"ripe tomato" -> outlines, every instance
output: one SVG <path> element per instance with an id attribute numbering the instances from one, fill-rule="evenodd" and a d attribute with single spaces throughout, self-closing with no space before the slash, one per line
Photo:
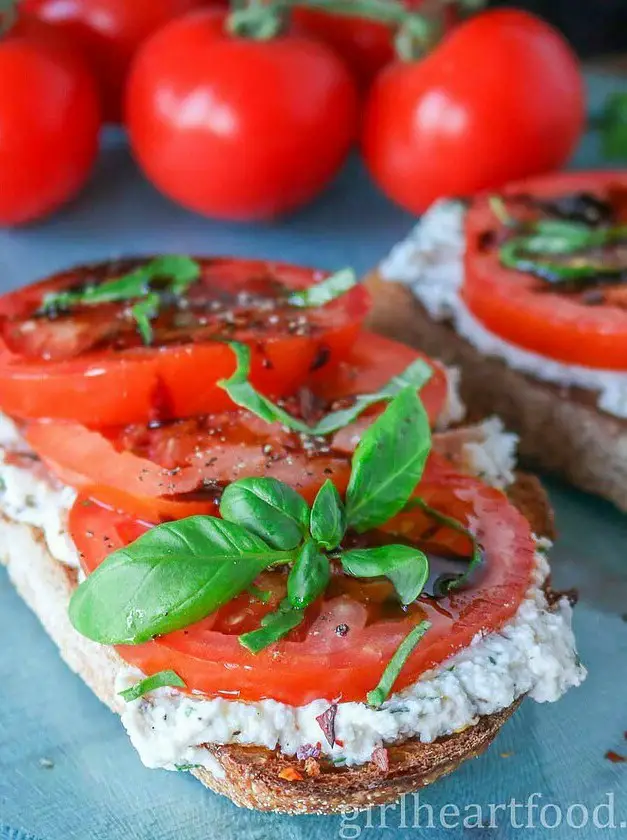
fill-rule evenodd
<path id="1" fill-rule="evenodd" d="M 15 225 L 31 221 L 47 215 L 75 196 L 87 180 L 97 153 L 100 119 L 97 93 L 90 74 L 79 58 L 53 29 L 38 21 L 22 17 L 7 33 L 0 37 L 0 225 Z"/>
<path id="2" fill-rule="evenodd" d="M 273 609 L 285 593 L 285 572 L 268 572 L 257 583 L 272 594 L 268 605 L 254 603 L 254 596 L 245 595 L 194 625 L 143 644 L 116 648 L 124 660 L 151 674 L 164 669 L 175 669 L 190 690 L 245 700 L 271 699 L 301 706 L 323 695 L 330 699 L 341 695 L 343 701 L 363 701 L 368 690 L 373 689 L 398 645 L 415 624 L 427 618 L 433 624 L 407 662 L 395 684 L 395 690 L 403 688 L 471 642 L 477 633 L 497 630 L 514 615 L 531 582 L 534 563 L 534 545 L 529 525 L 503 494 L 471 478 L 457 474 L 433 455 L 420 486 L 420 495 L 443 512 L 471 523 L 484 549 L 484 565 L 473 586 L 437 602 L 424 595 L 407 608 L 400 608 L 389 586 L 380 580 L 363 583 L 345 577 L 336 569 L 326 595 L 308 608 L 305 622 L 282 641 L 253 656 L 238 643 L 237 635 L 256 626 L 265 611 Z M 69 527 L 86 573 L 91 573 L 110 552 L 123 547 L 149 527 L 128 517 L 79 499 L 70 512 Z M 420 533 L 433 532 L 433 523 L 414 513 L 413 537 L 418 543 Z M 439 572 L 450 567 L 445 560 L 432 557 L 432 567 Z M 425 549 L 435 549 L 441 537 L 431 534 Z M 343 637 L 334 631 L 339 624 L 346 624 L 349 630 Z M 448 528 L 440 528 L 444 545 L 448 543 Z"/>
<path id="3" fill-rule="evenodd" d="M 172 19 L 202 5 L 208 5 L 201 0 L 107 0 L 22 0 L 22 9 L 66 32 L 74 44 L 81 49 L 98 82 L 105 121 L 110 122 L 120 122 L 123 114 L 123 98 L 125 85 L 133 56 L 144 40 L 156 30 Z"/>
<path id="4" fill-rule="evenodd" d="M 164 193 L 192 210 L 221 219 L 248 220 L 274 217 L 307 203 L 326 186 L 342 164 L 356 133 L 357 93 L 344 64 L 324 45 L 304 37 L 288 34 L 269 41 L 255 41 L 225 33 L 225 15 L 208 12 L 188 16 L 168 25 L 147 42 L 139 54 L 130 77 L 127 101 L 127 119 L 133 151 L 150 180 Z"/>
<path id="5" fill-rule="evenodd" d="M 541 20 L 521 10 L 496 9 L 479 15 L 457 27 L 426 59 L 411 63 L 396 63 L 385 70 L 372 88 L 364 117 L 363 148 L 367 166 L 377 183 L 389 197 L 413 213 L 421 213 L 438 197 L 468 195 L 484 188 L 495 187 L 509 180 L 547 171 L 561 166 L 572 152 L 584 126 L 584 89 L 576 57 L 560 34 Z"/>
<path id="6" fill-rule="evenodd" d="M 38 422 L 25 428 L 26 439 L 56 476 L 85 495 L 152 522 L 202 513 L 215 515 L 223 485 L 245 476 L 271 476 L 293 485 L 309 502 L 329 476 L 339 488 L 346 488 L 350 472 L 350 457 L 362 432 L 384 408 L 380 404 L 327 440 L 307 443 L 297 434 L 284 429 L 279 423 L 270 424 L 245 411 L 233 411 L 152 427 L 134 426 L 121 429 L 93 431 L 74 423 Z M 353 396 L 376 391 L 422 355 L 396 342 L 363 332 L 347 359 L 334 370 L 315 374 L 298 395 L 285 402 L 287 411 L 312 423 L 337 404 L 348 405 Z M 433 376 L 420 393 L 432 422 L 436 421 L 446 400 L 446 375 L 437 363 L 433 363 Z"/>
<path id="7" fill-rule="evenodd" d="M 201 276 L 181 299 L 163 305 L 153 324 L 154 344 L 145 347 L 126 302 L 77 307 L 51 316 L 39 314 L 43 298 L 49 292 L 84 286 L 123 275 L 148 260 L 108 262 L 69 270 L 0 298 L 0 408 L 11 416 L 26 419 L 52 418 L 77 421 L 93 427 L 179 418 L 228 409 L 233 405 L 216 381 L 232 374 L 236 361 L 225 340 L 239 340 L 251 345 L 253 383 L 265 393 L 290 394 L 313 368 L 335 363 L 345 356 L 356 337 L 370 304 L 367 292 L 358 285 L 326 305 L 306 310 L 295 308 L 285 301 L 286 291 L 311 285 L 323 275 L 311 269 L 269 262 L 223 258 L 199 258 Z"/>
<path id="8" fill-rule="evenodd" d="M 488 329 L 511 343 L 559 361 L 593 368 L 627 370 L 627 315 L 623 284 L 618 277 L 614 286 L 607 281 L 597 288 L 591 302 L 585 291 L 568 291 L 550 286 L 547 282 L 527 273 L 502 267 L 497 250 L 507 232 L 496 218 L 487 198 L 478 198 L 469 209 L 466 222 L 467 244 L 462 297 L 469 309 Z M 529 201 L 555 199 L 583 193 L 607 203 L 613 219 L 609 224 L 625 225 L 627 221 L 627 174 L 623 172 L 590 172 L 551 175 L 510 184 L 502 193 L 519 214 L 521 208 L 515 197 L 525 198 L 523 210 L 527 217 Z"/>

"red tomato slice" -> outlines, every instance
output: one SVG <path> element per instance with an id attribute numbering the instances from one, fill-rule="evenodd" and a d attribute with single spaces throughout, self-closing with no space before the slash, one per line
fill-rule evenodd
<path id="1" fill-rule="evenodd" d="M 529 524 L 503 494 L 471 478 L 457 474 L 436 456 L 432 456 L 419 490 L 422 497 L 441 511 L 471 524 L 484 550 L 485 562 L 472 588 L 436 602 L 425 595 L 405 610 L 399 607 L 387 583 L 377 580 L 361 583 L 336 572 L 324 598 L 309 607 L 304 625 L 292 632 L 287 638 L 254 656 L 239 644 L 237 635 L 256 626 L 264 611 L 274 608 L 285 592 L 284 573 L 268 571 L 257 583 L 272 592 L 270 602 L 264 606 L 247 594 L 194 625 L 140 645 L 117 647 L 122 658 L 149 674 L 171 667 L 181 676 L 190 690 L 251 701 L 268 698 L 294 705 L 303 705 L 321 696 L 362 702 L 368 690 L 373 689 L 398 645 L 414 625 L 425 618 L 433 624 L 405 665 L 394 687 L 397 691 L 469 644 L 478 632 L 496 631 L 513 616 L 530 585 L 534 566 L 534 545 Z M 149 526 L 85 500 L 78 500 L 70 513 L 70 529 L 86 573 L 91 573 L 110 552 L 124 546 Z M 413 537 L 430 532 L 428 549 L 448 542 L 447 528 L 433 535 L 433 522 L 414 514 L 404 516 L 403 534 L 411 520 Z M 339 624 L 349 625 L 345 636 L 335 632 Z"/>
<path id="2" fill-rule="evenodd" d="M 252 381 L 265 393 L 283 394 L 292 392 L 311 370 L 337 362 L 346 355 L 369 308 L 368 293 L 358 286 L 330 303 L 314 309 L 299 309 L 285 303 L 286 290 L 304 288 L 324 277 L 319 271 L 270 262 L 224 258 L 200 258 L 201 276 L 185 296 L 185 306 L 164 306 L 153 323 L 154 345 L 145 347 L 126 303 L 79 307 L 53 318 L 36 315 L 45 293 L 120 276 L 146 260 L 128 260 L 73 269 L 0 298 L 0 409 L 23 420 L 46 418 L 72 420 L 95 427 L 183 417 L 230 408 L 233 404 L 215 382 L 233 372 L 234 357 L 224 340 L 238 340 L 248 343 L 252 352 Z"/>
<path id="3" fill-rule="evenodd" d="M 504 268 L 500 263 L 498 252 L 499 237 L 506 232 L 491 210 L 486 196 L 475 201 L 468 212 L 466 225 L 467 245 L 462 297 L 471 312 L 487 329 L 511 343 L 559 361 L 593 368 L 627 370 L 627 312 L 624 298 L 613 296 L 608 286 L 605 302 L 588 303 L 585 294 L 552 290 L 546 282 L 526 273 Z M 521 195 L 545 199 L 583 192 L 613 203 L 617 223 L 627 223 L 627 175 L 623 172 L 588 172 L 551 175 L 510 184 L 502 193 L 506 198 Z"/>
<path id="4" fill-rule="evenodd" d="M 379 404 L 325 442 L 304 443 L 300 435 L 285 430 L 280 424 L 269 424 L 246 411 L 240 410 L 153 426 L 138 426 L 96 431 L 76 423 L 48 422 L 32 424 L 25 429 L 26 438 L 58 478 L 96 500 L 152 522 L 200 513 L 215 513 L 221 486 L 244 476 L 272 476 L 291 484 L 310 501 L 328 476 L 341 488 L 346 488 L 350 472 L 350 457 L 362 432 L 384 408 Z M 362 333 L 347 359 L 330 372 L 319 370 L 311 377 L 308 387 L 286 402 L 287 410 L 312 422 L 336 405 L 349 405 L 355 395 L 374 392 L 422 355 L 405 346 L 372 334 Z M 435 422 L 446 400 L 446 377 L 442 368 L 432 361 L 434 374 L 420 393 L 430 417 Z"/>

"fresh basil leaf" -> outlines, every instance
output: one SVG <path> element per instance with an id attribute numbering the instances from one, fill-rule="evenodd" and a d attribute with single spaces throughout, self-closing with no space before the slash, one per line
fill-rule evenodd
<path id="1" fill-rule="evenodd" d="M 452 590 L 462 588 L 468 584 L 475 572 L 483 563 L 483 554 L 475 536 L 471 531 L 455 518 L 446 515 L 428 505 L 425 501 L 418 497 L 409 500 L 404 510 L 408 511 L 414 508 L 419 508 L 437 522 L 462 534 L 470 540 L 472 547 L 472 552 L 467 571 L 463 574 L 443 574 L 438 577 L 434 585 L 434 595 L 442 597 Z"/>
<path id="2" fill-rule="evenodd" d="M 172 670 L 163 670 L 140 681 L 133 686 L 118 693 L 127 703 L 135 700 L 150 692 L 163 687 L 168 687 L 185 688 L 187 684 Z"/>
<path id="3" fill-rule="evenodd" d="M 166 288 L 174 294 L 181 294 L 200 277 L 200 266 L 196 261 L 186 256 L 166 255 L 150 261 L 121 277 L 95 285 L 90 285 L 78 291 L 63 291 L 46 295 L 42 306 L 43 310 L 66 309 L 74 305 L 94 305 L 113 302 L 121 302 L 143 297 L 149 293 L 151 281 L 162 278 L 167 279 Z"/>
<path id="4" fill-rule="evenodd" d="M 243 478 L 228 485 L 223 492 L 220 504 L 220 514 L 224 520 L 238 524 L 262 539 L 274 549 L 291 550 L 300 545 L 309 525 L 309 507 L 302 497 L 288 485 L 276 479 L 268 477 L 258 478 Z"/>
<path id="5" fill-rule="evenodd" d="M 353 269 L 345 268 L 331 275 L 322 281 L 314 284 L 305 289 L 292 292 L 288 298 L 288 302 L 293 306 L 301 308 L 311 308 L 323 306 L 344 294 L 357 284 L 357 279 Z"/>
<path id="6" fill-rule="evenodd" d="M 157 316 L 159 308 L 159 296 L 155 293 L 151 293 L 145 298 L 132 305 L 131 312 L 137 324 L 137 328 L 145 345 L 151 345 L 153 338 L 153 333 L 151 320 Z"/>
<path id="7" fill-rule="evenodd" d="M 386 577 L 392 582 L 402 604 L 407 605 L 413 602 L 423 590 L 429 576 L 429 562 L 426 554 L 418 548 L 405 545 L 387 545 L 371 548 L 350 550 L 339 555 L 342 567 L 347 574 L 359 578 Z"/>
<path id="8" fill-rule="evenodd" d="M 413 492 L 422 475 L 431 446 L 431 435 L 428 417 L 415 388 L 409 387 L 402 390 L 365 432 L 353 455 L 351 475 L 346 495 L 347 525 L 361 533 L 385 522 L 401 510 Z"/>
<path id="9" fill-rule="evenodd" d="M 627 94 L 623 92 L 615 92 L 606 97 L 600 121 L 601 137 L 604 157 L 609 160 L 625 160 L 627 156 Z"/>
<path id="10" fill-rule="evenodd" d="M 370 706 L 378 707 L 383 703 L 392 690 L 393 686 L 408 658 L 431 626 L 430 621 L 423 621 L 413 628 L 399 646 L 386 667 L 377 686 L 367 694 L 367 701 Z"/>
<path id="11" fill-rule="evenodd" d="M 232 401 L 237 405 L 248 410 L 268 423 L 278 422 L 294 430 L 307 434 L 311 433 L 307 425 L 297 420 L 255 389 L 248 379 L 250 372 L 250 350 L 248 346 L 239 342 L 230 342 L 229 345 L 236 357 L 236 371 L 227 379 L 218 380 L 218 386 L 224 389 Z"/>
<path id="12" fill-rule="evenodd" d="M 261 627 L 240 636 L 238 641 L 254 655 L 282 638 L 303 621 L 305 614 L 304 610 L 292 608 L 286 598 L 275 612 L 267 614 L 261 621 Z"/>
<path id="13" fill-rule="evenodd" d="M 294 560 L 293 553 L 273 550 L 264 541 L 237 524 L 206 516 L 195 516 L 156 526 L 127 546 L 112 553 L 75 591 L 69 604 L 69 617 L 75 629 L 92 640 L 105 644 L 136 644 L 189 625 L 207 616 L 248 588 L 262 570 L 273 564 Z"/>
<path id="14" fill-rule="evenodd" d="M 352 407 L 331 412 L 326 416 L 309 432 L 314 435 L 326 435 L 345 427 L 356 420 L 366 409 L 380 402 L 392 400 L 399 392 L 410 385 L 418 391 L 433 377 L 433 369 L 423 359 L 417 359 L 412 363 L 400 374 L 392 378 L 378 391 L 371 394 L 358 395 Z"/>
<path id="15" fill-rule="evenodd" d="M 327 435 L 352 423 L 366 410 L 376 403 L 390 400 L 406 387 L 411 385 L 418 391 L 430 380 L 433 374 L 432 368 L 423 360 L 419 359 L 410 364 L 402 373 L 392 378 L 377 392 L 356 396 L 352 406 L 328 414 L 316 425 L 310 426 L 294 417 L 255 389 L 248 379 L 250 372 L 250 351 L 247 345 L 237 342 L 228 343 L 236 357 L 236 369 L 230 378 L 219 380 L 218 385 L 225 390 L 234 403 L 250 411 L 268 423 L 280 423 L 284 426 L 298 432 L 313 436 Z"/>
<path id="16" fill-rule="evenodd" d="M 322 554 L 314 541 L 310 540 L 303 545 L 288 576 L 287 587 L 288 600 L 292 607 L 298 609 L 304 609 L 324 593 L 330 579 L 330 564 L 328 558 Z"/>
<path id="17" fill-rule="evenodd" d="M 328 550 L 332 550 L 339 545 L 346 531 L 346 516 L 344 506 L 337 489 L 328 478 L 318 492 L 312 506 L 310 517 L 310 534 L 319 545 Z"/>

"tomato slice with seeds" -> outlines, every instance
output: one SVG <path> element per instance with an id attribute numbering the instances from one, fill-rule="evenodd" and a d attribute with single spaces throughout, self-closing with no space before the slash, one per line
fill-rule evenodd
<path id="1" fill-rule="evenodd" d="M 430 504 L 472 526 L 482 546 L 485 561 L 470 588 L 437 601 L 424 595 L 406 609 L 401 608 L 389 585 L 381 580 L 359 582 L 336 570 L 326 594 L 307 610 L 305 622 L 282 641 L 253 656 L 239 644 L 238 635 L 256 627 L 264 613 L 276 607 L 285 592 L 285 571 L 265 572 L 256 583 L 271 594 L 267 605 L 246 593 L 197 624 L 139 645 L 116 647 L 122 659 L 150 674 L 169 668 L 176 670 L 189 688 L 210 695 L 253 701 L 269 698 L 293 705 L 302 705 L 320 697 L 362 701 L 378 680 L 400 642 L 417 623 L 427 618 L 433 624 L 408 660 L 394 686 L 396 691 L 415 681 L 420 675 L 471 643 L 477 632 L 496 631 L 514 616 L 531 583 L 534 566 L 534 544 L 529 524 L 506 496 L 472 478 L 458 474 L 436 455 L 431 455 L 419 493 Z M 148 525 L 80 498 L 71 510 L 69 527 L 85 572 L 89 575 L 111 551 L 122 547 L 145 531 Z M 453 543 L 466 554 L 469 549 L 445 528 L 433 529 L 433 523 L 417 511 L 385 526 L 388 533 L 400 529 L 419 543 L 423 533 L 430 537 L 424 548 L 432 553 L 432 566 L 441 571 L 449 562 L 435 558 L 433 552 L 449 552 Z M 380 544 L 381 534 L 369 535 Z"/>
<path id="2" fill-rule="evenodd" d="M 499 257 L 499 248 L 509 232 L 495 217 L 487 195 L 474 201 L 467 214 L 465 272 L 462 297 L 470 312 L 489 330 L 510 343 L 558 361 L 599 369 L 627 370 L 627 297 L 623 281 L 614 285 L 605 283 L 596 287 L 598 294 L 591 296 L 584 291 L 573 292 L 558 288 L 530 274 L 502 267 Z M 549 208 L 545 215 L 564 218 L 563 209 L 556 214 L 551 208 L 553 201 L 583 194 L 608 206 L 611 211 L 602 223 L 627 225 L 627 174 L 623 172 L 590 172 L 586 173 L 565 173 L 540 177 L 508 185 L 502 194 L 513 215 L 530 219 L 538 216 L 540 209 L 533 209 L 534 201 Z M 620 258 L 627 269 L 626 242 L 622 241 L 605 257 L 615 259 Z M 622 256 L 615 251 L 622 248 Z"/>
<path id="3" fill-rule="evenodd" d="M 69 270 L 0 298 L 0 408 L 9 415 L 24 419 L 52 418 L 76 421 L 94 427 L 191 416 L 232 407 L 230 399 L 216 384 L 220 378 L 231 376 L 236 362 L 225 340 L 239 340 L 251 346 L 253 383 L 266 394 L 290 394 L 313 369 L 331 366 L 343 358 L 356 338 L 369 306 L 368 292 L 358 285 L 326 305 L 302 310 L 287 301 L 290 290 L 307 288 L 325 276 L 311 269 L 270 262 L 224 258 L 198 258 L 202 274 L 184 296 L 164 302 L 152 323 L 154 338 L 152 346 L 145 346 L 127 302 L 77 306 L 67 313 L 39 314 L 46 293 L 77 289 L 121 276 L 149 261 L 140 259 L 101 263 Z"/>
<path id="4" fill-rule="evenodd" d="M 362 432 L 383 409 L 384 405 L 374 406 L 358 420 L 326 439 L 308 440 L 278 424 L 269 424 L 243 409 L 153 426 L 133 426 L 95 431 L 75 423 L 42 422 L 27 426 L 24 437 L 61 481 L 106 504 L 154 522 L 201 513 L 215 513 L 222 485 L 246 476 L 271 476 L 289 483 L 311 502 L 319 488 L 329 476 L 341 490 L 346 487 L 350 473 L 350 457 Z M 332 371 L 317 371 L 299 393 L 285 402 L 286 410 L 312 423 L 336 405 L 349 406 L 357 394 L 375 392 L 418 358 L 427 358 L 405 346 L 372 334 L 362 333 L 347 358 Z M 430 361 L 434 373 L 420 393 L 430 417 L 434 423 L 445 405 L 447 386 L 445 371 L 436 363 Z"/>

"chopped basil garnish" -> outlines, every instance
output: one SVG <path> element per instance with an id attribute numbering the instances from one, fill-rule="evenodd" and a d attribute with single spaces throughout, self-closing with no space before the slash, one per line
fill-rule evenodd
<path id="1" fill-rule="evenodd" d="M 336 299 L 344 294 L 357 284 L 357 279 L 353 269 L 345 268 L 331 275 L 319 283 L 315 283 L 304 289 L 292 292 L 288 298 L 288 302 L 293 306 L 301 308 L 313 308 L 322 306 Z"/>
<path id="2" fill-rule="evenodd" d="M 417 548 L 403 545 L 387 545 L 379 547 L 352 550 L 340 554 L 341 566 L 347 574 L 360 578 L 387 577 L 393 584 L 402 604 L 407 605 L 411 603 L 421 594 L 429 576 L 429 563 L 426 554 Z"/>
<path id="3" fill-rule="evenodd" d="M 431 446 L 431 436 L 428 416 L 414 387 L 407 387 L 402 390 L 365 432 L 353 455 L 351 475 L 346 496 L 347 525 L 361 533 L 382 524 L 401 511 L 415 489 L 422 475 Z"/>
<path id="4" fill-rule="evenodd" d="M 242 635 L 239 638 L 240 643 L 252 653 L 256 654 L 265 648 L 281 639 L 302 622 L 305 614 L 304 610 L 291 607 L 286 599 L 276 611 L 268 614 L 262 619 L 260 628 Z"/>
<path id="5" fill-rule="evenodd" d="M 97 284 L 89 285 L 78 291 L 62 291 L 48 294 L 43 298 L 42 311 L 46 313 L 68 310 L 75 306 L 92 306 L 107 303 L 136 301 L 130 311 L 137 323 L 139 331 L 145 344 L 150 344 L 153 338 L 151 322 L 158 314 L 161 302 L 161 295 L 167 292 L 170 296 L 181 297 L 200 276 L 200 265 L 190 257 L 172 255 L 159 257 L 144 264 L 124 276 Z M 152 288 L 156 280 L 162 281 L 158 288 Z"/>
<path id="6" fill-rule="evenodd" d="M 419 508 L 427 514 L 437 522 L 462 534 L 468 538 L 472 545 L 472 552 L 470 561 L 466 572 L 460 575 L 448 574 L 442 575 L 435 581 L 434 594 L 438 597 L 442 597 L 452 590 L 462 588 L 467 585 L 474 573 L 483 564 L 483 558 L 480 547 L 474 534 L 457 520 L 442 513 L 428 505 L 422 499 L 415 497 L 408 502 L 403 510 L 408 511 L 414 508 Z"/>
<path id="7" fill-rule="evenodd" d="M 343 503 L 335 485 L 328 478 L 318 492 L 311 509 L 310 520 L 310 531 L 313 538 L 323 549 L 332 550 L 339 545 L 345 533 L 346 527 L 346 516 Z"/>
<path id="8" fill-rule="evenodd" d="M 576 289 L 581 289 L 601 282 L 614 280 L 624 274 L 627 264 L 613 262 L 597 255 L 596 250 L 627 241 L 627 225 L 597 227 L 578 220 L 558 219 L 541 219 L 529 222 L 520 222 L 509 215 L 502 199 L 495 196 L 490 199 L 491 208 L 499 220 L 516 234 L 506 240 L 499 248 L 500 263 L 507 268 L 532 274 L 550 283 Z"/>
<path id="9" fill-rule="evenodd" d="M 163 687 L 168 687 L 185 688 L 187 684 L 172 670 L 163 670 L 140 681 L 133 686 L 118 693 L 127 703 L 135 700 L 150 692 Z"/>
<path id="10" fill-rule="evenodd" d="M 377 707 L 383 703 L 392 690 L 393 686 L 408 658 L 431 626 L 430 621 L 423 621 L 412 629 L 399 646 L 385 669 L 377 686 L 367 694 L 367 701 L 370 706 Z"/>
<path id="11" fill-rule="evenodd" d="M 250 411 L 268 423 L 279 423 L 288 428 L 301 433 L 313 436 L 326 435 L 345 427 L 356 420 L 366 409 L 380 402 L 391 400 L 405 388 L 410 386 L 419 391 L 433 376 L 432 368 L 423 360 L 419 359 L 410 364 L 402 373 L 392 378 L 378 392 L 356 396 L 353 406 L 329 413 L 318 423 L 311 426 L 294 417 L 255 389 L 249 381 L 250 369 L 250 351 L 247 345 L 237 342 L 230 342 L 230 346 L 236 356 L 236 369 L 230 378 L 218 381 L 218 385 L 225 390 L 235 404 Z"/>

